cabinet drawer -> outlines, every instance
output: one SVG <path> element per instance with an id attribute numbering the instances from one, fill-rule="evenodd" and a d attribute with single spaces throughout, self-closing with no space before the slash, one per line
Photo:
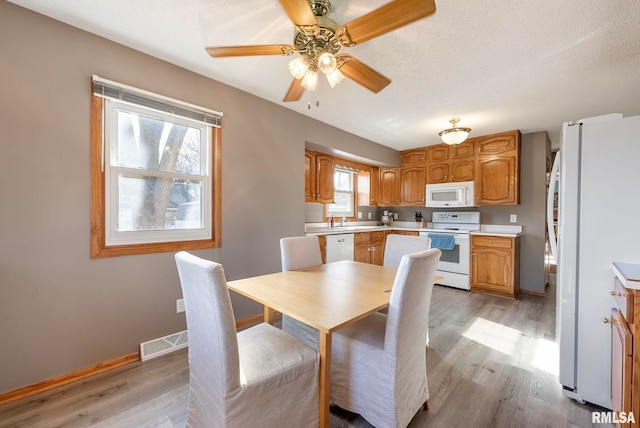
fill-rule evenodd
<path id="1" fill-rule="evenodd" d="M 617 277 L 614 280 L 614 289 L 611 293 L 614 297 L 620 311 L 628 323 L 633 324 L 634 322 L 634 313 L 633 309 L 634 303 L 634 296 L 633 291 L 627 290 L 619 280 Z"/>
<path id="2" fill-rule="evenodd" d="M 355 243 L 362 242 L 369 242 L 370 240 L 370 233 L 368 232 L 363 232 L 359 233 L 355 233 L 354 236 L 354 241 Z"/>
<path id="3" fill-rule="evenodd" d="M 370 240 L 371 238 L 371 242 L 383 241 L 385 237 L 385 235 L 384 231 L 375 231 L 377 232 L 373 232 L 369 233 L 371 234 Z"/>
<path id="4" fill-rule="evenodd" d="M 513 243 L 513 239 L 508 237 L 486 236 L 482 236 L 478 235 L 476 236 L 472 236 L 472 246 L 482 246 L 494 248 L 499 248 L 508 249 L 512 248 Z"/>

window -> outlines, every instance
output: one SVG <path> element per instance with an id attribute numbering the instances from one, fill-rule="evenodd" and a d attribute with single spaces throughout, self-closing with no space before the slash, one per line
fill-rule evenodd
<path id="1" fill-rule="evenodd" d="M 204 248 L 220 246 L 220 114 L 94 77 L 94 93 L 92 103 L 92 232 L 91 257 L 98 257 Z"/>
<path id="2" fill-rule="evenodd" d="M 327 216 L 348 217 L 355 217 L 355 192 L 354 179 L 355 171 L 343 167 L 337 166 L 334 171 L 334 199 L 335 203 L 327 205 Z"/>

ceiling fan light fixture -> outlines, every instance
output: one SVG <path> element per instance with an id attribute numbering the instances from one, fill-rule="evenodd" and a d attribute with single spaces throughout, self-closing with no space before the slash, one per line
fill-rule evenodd
<path id="1" fill-rule="evenodd" d="M 335 57 L 332 53 L 328 52 L 324 52 L 319 55 L 318 60 L 318 68 L 324 73 L 328 75 L 329 74 L 336 70 L 337 66 L 337 62 Z"/>
<path id="2" fill-rule="evenodd" d="M 312 69 L 309 69 L 304 75 L 302 79 L 301 86 L 307 90 L 310 91 L 315 91 L 317 86 L 318 78 L 318 72 Z"/>
<path id="3" fill-rule="evenodd" d="M 326 77 L 332 89 L 334 87 L 343 80 L 345 76 L 344 75 L 337 67 L 335 70 L 331 72 L 326 74 Z"/>
<path id="4" fill-rule="evenodd" d="M 308 59 L 305 55 L 301 55 L 293 60 L 289 63 L 289 69 L 292 75 L 296 79 L 301 79 L 309 69 L 309 63 Z"/>
<path id="5" fill-rule="evenodd" d="M 458 127 L 457 124 L 461 119 L 457 118 L 450 119 L 451 127 L 442 131 L 438 134 L 441 138 L 443 142 L 449 145 L 455 145 L 461 143 L 467 139 L 471 129 L 463 127 Z"/>

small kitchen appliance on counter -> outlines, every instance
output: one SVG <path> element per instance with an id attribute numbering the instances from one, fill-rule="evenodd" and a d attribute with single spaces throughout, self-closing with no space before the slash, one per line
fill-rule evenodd
<path id="1" fill-rule="evenodd" d="M 381 218 L 381 222 L 383 225 L 390 226 L 393 222 L 393 213 L 388 211 L 389 210 L 384 210 L 382 215 Z"/>

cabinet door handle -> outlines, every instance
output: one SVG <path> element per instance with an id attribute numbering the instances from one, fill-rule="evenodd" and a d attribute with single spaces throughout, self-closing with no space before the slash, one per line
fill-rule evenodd
<path id="1" fill-rule="evenodd" d="M 626 298 L 626 293 L 624 296 L 622 293 L 614 291 L 611 291 L 610 294 L 612 296 L 621 296 L 619 297 L 625 296 Z"/>
<path id="2" fill-rule="evenodd" d="M 610 320 L 609 319 L 605 317 L 604 319 L 603 317 L 603 323 L 608 324 L 606 323 L 610 323 Z"/>

